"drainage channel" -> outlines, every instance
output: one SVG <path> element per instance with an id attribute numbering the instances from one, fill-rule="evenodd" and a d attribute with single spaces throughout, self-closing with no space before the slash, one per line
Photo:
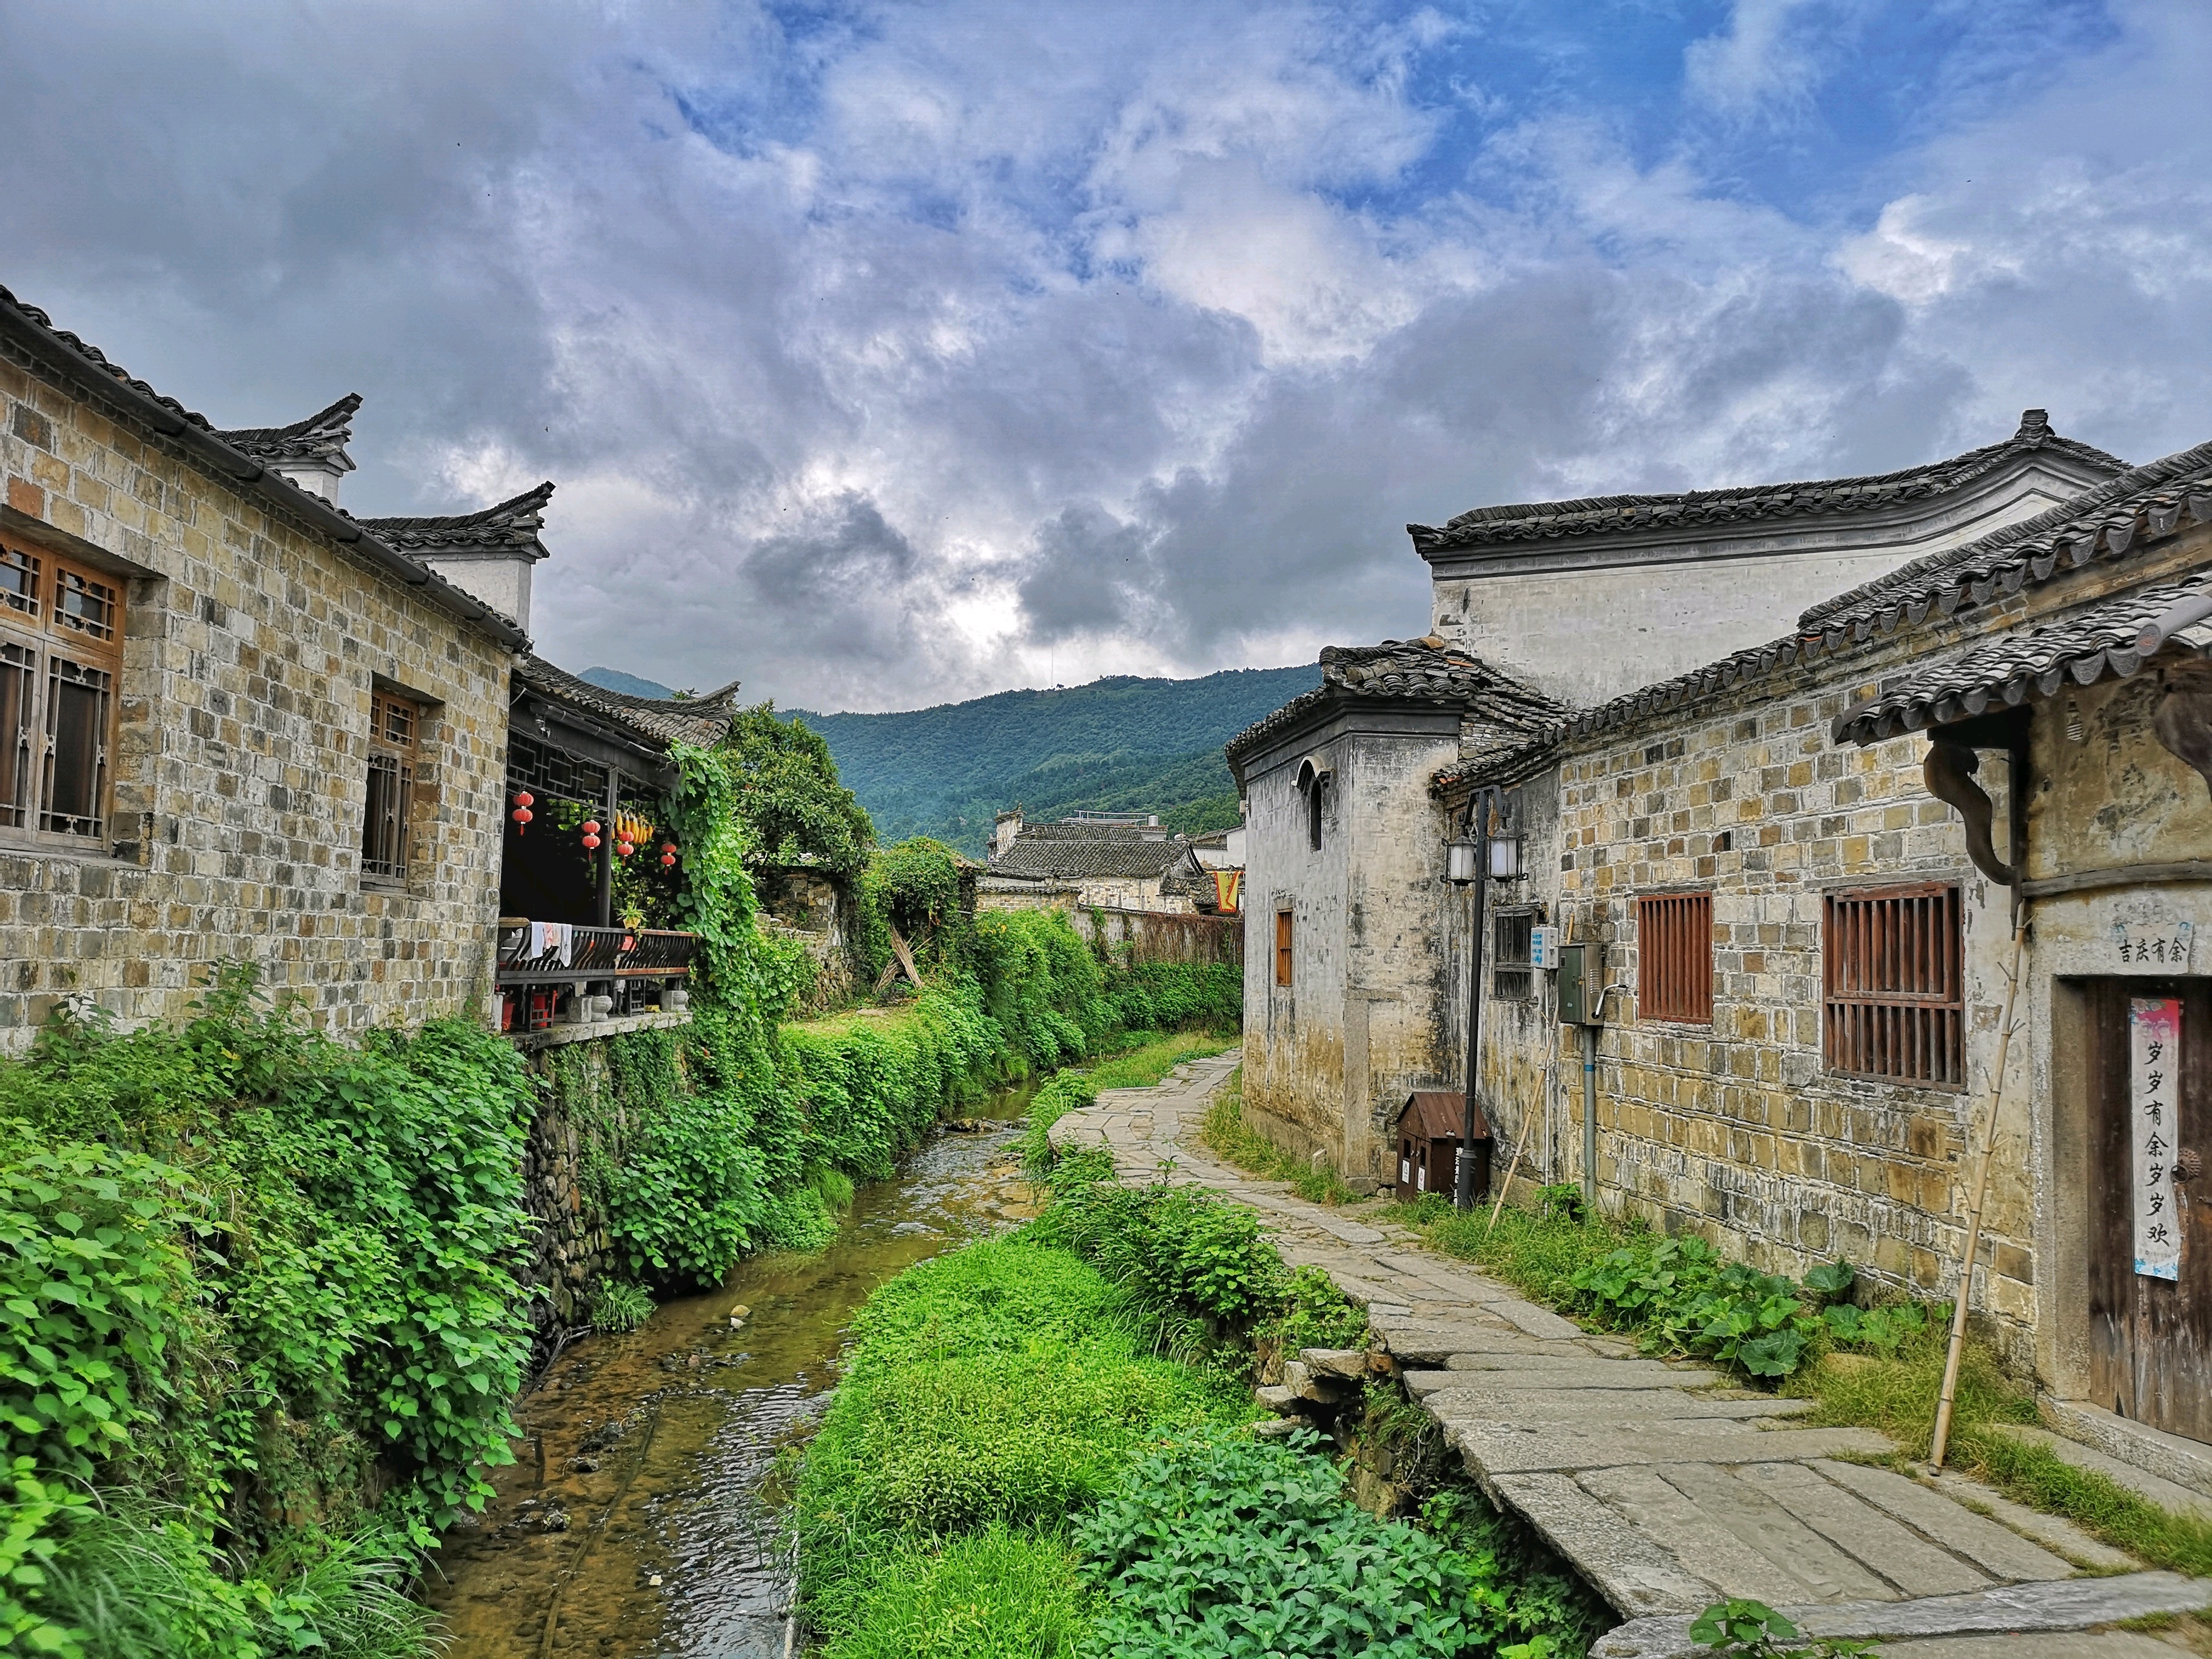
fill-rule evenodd
<path id="1" fill-rule="evenodd" d="M 791 1560 L 775 1478 L 778 1455 L 826 1405 L 843 1332 L 871 1290 L 919 1261 L 1029 1216 L 1033 1195 L 1018 1170 L 1018 1125 L 997 1115 L 1021 1110 L 1021 1096 L 995 1098 L 973 1133 L 943 1132 L 908 1158 L 896 1178 L 862 1188 L 837 1239 L 819 1255 L 767 1256 L 741 1264 L 720 1291 L 666 1304 L 635 1334 L 581 1338 L 562 1352 L 539 1387 L 518 1405 L 518 1464 L 494 1473 L 496 1497 L 483 1515 L 450 1529 L 428 1575 L 424 1598 L 442 1613 L 456 1652 L 478 1659 L 538 1659 L 554 1654 L 687 1659 L 781 1659 L 787 1650 Z"/>

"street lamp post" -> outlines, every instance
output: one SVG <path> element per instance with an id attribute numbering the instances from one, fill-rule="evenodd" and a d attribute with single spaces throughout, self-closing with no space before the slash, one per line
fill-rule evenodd
<path id="1" fill-rule="evenodd" d="M 1509 804 L 1499 788 L 1491 785 L 1472 795 L 1462 835 L 1446 844 L 1448 879 L 1455 886 L 1473 887 L 1474 911 L 1470 958 L 1462 1132 L 1455 1169 L 1455 1208 L 1464 1212 L 1474 1206 L 1476 1096 L 1482 1000 L 1480 981 L 1487 878 L 1511 879 L 1520 876 L 1520 842 Z M 1493 821 L 1505 834 L 1493 836 Z"/>

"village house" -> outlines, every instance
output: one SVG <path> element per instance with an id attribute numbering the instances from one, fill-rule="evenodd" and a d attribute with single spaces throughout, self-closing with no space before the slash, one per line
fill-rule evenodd
<path id="1" fill-rule="evenodd" d="M 222 430 L 125 373 L 3 289 L 0 295 L 0 1045 L 20 1048 L 65 999 L 100 1008 L 126 1024 L 185 1017 L 216 963 L 242 960 L 325 1029 L 349 1030 L 471 1012 L 488 1016 L 534 988 L 541 1017 L 606 1012 L 666 989 L 678 1011 L 690 945 L 665 934 L 629 947 L 573 930 L 611 927 L 612 858 L 667 783 L 671 741 L 712 742 L 726 731 L 734 688 L 678 704 L 623 697 L 578 682 L 528 651 L 530 584 L 550 483 L 474 514 L 356 520 L 337 506 L 357 396 L 287 427 Z M 571 930 L 535 953 L 502 915 Z M 517 797 L 540 791 L 548 818 L 534 840 Z M 582 842 L 592 811 L 605 818 L 596 850 Z"/>
<path id="2" fill-rule="evenodd" d="M 1052 823 L 1027 823 L 1018 809 L 997 815 L 986 867 L 978 882 L 979 902 L 989 908 L 1100 908 L 1184 914 L 1195 912 L 1200 885 L 1212 887 L 1188 839 L 1160 827 L 1156 814 L 1085 812 Z"/>
<path id="3" fill-rule="evenodd" d="M 1516 742 L 1474 744 L 1431 775 L 1426 812 L 1395 819 L 1397 844 L 1427 854 L 1409 879 L 1401 852 L 1352 838 L 1326 873 L 1261 833 L 1267 812 L 1304 806 L 1328 847 L 1329 810 L 1253 779 L 1252 936 L 1263 951 L 1269 907 L 1291 916 L 1286 966 L 1248 978 L 1247 1112 L 1257 1076 L 1279 1116 L 1303 1081 L 1352 1048 L 1268 1028 L 1267 997 L 1413 1003 L 1430 1025 L 1429 1070 L 1375 1079 L 1365 1120 L 1347 1118 L 1342 1155 L 1379 1157 L 1388 1109 L 1431 1081 L 1460 1094 L 1473 1027 L 1479 1104 L 1498 1173 L 1518 1155 L 1526 1181 L 1583 1182 L 1602 1209 L 1709 1238 L 1731 1255 L 1792 1273 L 1840 1256 L 1880 1283 L 1934 1297 L 1955 1296 L 1964 1277 L 1967 1176 L 2002 1052 L 2007 1073 L 1970 1305 L 2012 1368 L 2037 1380 L 2052 1420 L 2119 1456 L 2212 1469 L 2212 1398 L 2200 1384 L 2212 1346 L 2212 1222 L 2197 1193 L 2212 1130 L 2212 1004 L 2193 951 L 2212 905 L 2212 445 L 2106 477 L 2062 501 L 1913 559 L 1805 608 L 1780 634 L 1629 694 L 1555 711 Z M 1304 930 L 1387 872 L 1426 891 L 1431 948 L 1417 981 L 1338 986 L 1304 960 Z M 1469 872 L 1499 871 L 1455 887 L 1442 880 L 1449 840 L 1470 842 Z M 1439 623 L 1482 613 L 1480 582 L 1438 599 Z M 1555 973 L 1560 945 L 1580 948 L 1578 985 Z M 1470 680 L 1492 672 L 1470 653 L 1457 656 Z M 1232 744 L 1249 764 L 1266 732 Z M 2002 1030 L 2018 963 L 2010 1046 Z M 1336 1156 L 1317 1113 L 1311 1143 Z"/>
<path id="4" fill-rule="evenodd" d="M 0 1042 L 20 1048 L 64 998 L 83 997 L 128 1023 L 184 1014 L 211 963 L 249 957 L 271 989 L 296 994 L 323 1025 L 354 1030 L 485 1006 L 491 989 L 509 666 L 525 628 L 410 556 L 332 505 L 354 398 L 290 428 L 225 432 L 125 373 L 35 308 L 0 293 Z"/>
<path id="5" fill-rule="evenodd" d="M 2122 461 L 2053 433 L 2043 411 L 2027 410 L 2013 437 L 1949 460 L 1878 477 L 1477 509 L 1438 529 L 1407 527 L 1432 576 L 1431 630 L 1421 640 L 1323 652 L 1324 684 L 1238 734 L 1226 751 L 1247 805 L 1245 1111 L 1250 1120 L 1297 1153 L 1325 1157 L 1357 1186 L 1395 1182 L 1395 1121 L 1414 1091 L 1466 1089 L 1466 1036 L 1474 1012 L 1468 959 L 1475 893 L 1445 884 L 1445 842 L 1461 832 L 1435 798 L 1434 779 L 1460 763 L 1516 752 L 1563 717 L 1677 664 L 1686 669 L 1771 638 L 1802 605 L 2037 512 L 2125 470 Z M 1496 896 L 1483 927 L 1520 952 L 1540 920 L 1534 903 L 1510 890 Z"/>

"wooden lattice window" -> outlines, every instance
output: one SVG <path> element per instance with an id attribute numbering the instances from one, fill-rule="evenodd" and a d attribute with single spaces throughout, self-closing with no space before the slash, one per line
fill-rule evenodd
<path id="1" fill-rule="evenodd" d="M 417 730 L 421 721 L 421 709 L 410 701 L 380 691 L 374 692 L 362 860 L 363 874 L 394 882 L 406 879 Z"/>
<path id="2" fill-rule="evenodd" d="M 1534 970 L 1530 960 L 1534 914 L 1523 911 L 1498 914 L 1493 919 L 1492 961 L 1492 998 L 1500 1000 L 1517 1000 L 1528 999 L 1534 992 Z"/>
<path id="3" fill-rule="evenodd" d="M 1965 1085 L 1962 911 L 1956 885 L 1927 884 L 1830 893 L 1825 900 L 1823 933 L 1824 1045 L 1831 1071 L 1956 1090 Z"/>
<path id="4" fill-rule="evenodd" d="M 104 572 L 18 546 L 0 545 L 0 826 L 94 841 L 106 833 L 124 613 L 121 583 Z"/>
<path id="5" fill-rule="evenodd" d="M 1286 908 L 1275 912 L 1275 985 L 1289 988 L 1292 982 L 1293 960 L 1293 913 Z"/>
<path id="6" fill-rule="evenodd" d="M 1687 892 L 1647 896 L 1638 899 L 1638 1011 L 1640 1018 L 1709 1024 L 1712 1019 L 1713 935 L 1711 893 Z"/>

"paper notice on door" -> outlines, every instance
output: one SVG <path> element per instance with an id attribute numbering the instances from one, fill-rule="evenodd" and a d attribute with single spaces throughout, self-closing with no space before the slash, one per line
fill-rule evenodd
<path id="1" fill-rule="evenodd" d="M 2179 1000 L 2138 998 L 2130 1000 L 2130 1075 L 2135 1273 L 2175 1281 L 2179 1276 L 2181 1235 L 2172 1168 L 2179 1121 L 2181 1007 Z"/>

